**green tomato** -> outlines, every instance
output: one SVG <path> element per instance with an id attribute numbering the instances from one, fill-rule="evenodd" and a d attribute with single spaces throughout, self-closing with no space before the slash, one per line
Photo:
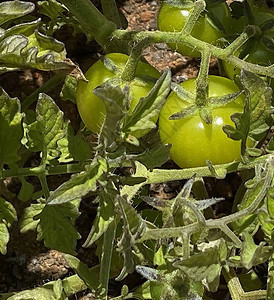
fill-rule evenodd
<path id="1" fill-rule="evenodd" d="M 93 92 L 94 89 L 109 79 L 120 76 L 107 68 L 106 67 L 101 60 L 99 60 L 91 66 L 85 75 L 89 82 L 80 81 L 77 87 L 76 100 L 78 109 L 81 117 L 86 126 L 94 133 L 99 133 L 101 127 L 105 118 L 106 111 L 104 102 L 97 96 Z M 142 62 L 138 62 L 135 77 L 131 82 L 124 82 L 120 85 L 122 89 L 126 84 L 129 85 L 129 95 L 130 105 L 129 112 L 133 111 L 141 97 L 146 97 L 153 86 L 152 82 L 145 79 L 148 77 L 159 78 L 159 72 L 150 65 Z M 112 53 L 105 56 L 112 61 L 119 69 L 123 69 L 128 59 L 127 55 L 119 53 Z M 157 119 L 153 121 L 157 122 Z M 145 133 L 140 133 L 141 135 Z"/>
<path id="2" fill-rule="evenodd" d="M 182 168 L 197 167 L 206 166 L 206 160 L 210 161 L 214 164 L 220 164 L 241 160 L 241 142 L 229 139 L 222 129 L 224 125 L 235 125 L 229 117 L 234 113 L 243 111 L 243 96 L 241 96 L 234 101 L 222 107 L 212 108 L 212 124 L 208 125 L 203 121 L 198 113 L 185 119 L 172 120 L 168 119 L 171 115 L 185 108 L 189 105 L 186 101 L 180 99 L 175 92 L 172 92 L 168 98 L 161 112 L 159 119 L 159 127 L 160 137 L 163 144 L 171 144 L 170 154 L 171 158 L 176 164 Z M 209 75 L 208 93 L 209 97 L 222 96 L 239 91 L 239 87 L 232 81 L 224 77 Z M 188 91 L 195 93 L 195 79 L 191 79 L 182 83 L 181 86 Z"/>
<path id="3" fill-rule="evenodd" d="M 180 32 L 183 28 L 193 8 L 188 5 L 173 5 L 167 2 L 163 2 L 160 9 L 158 17 L 158 27 L 160 31 Z M 218 39 L 223 37 L 224 35 L 223 31 L 217 28 L 207 13 L 200 16 L 191 33 L 192 36 L 200 40 L 216 45 Z M 229 27 L 229 21 L 231 17 L 229 8 L 225 2 L 223 2 L 216 5 L 212 6 L 212 12 L 216 16 L 218 16 L 218 18 L 224 28 Z M 172 49 L 177 51 L 183 55 L 194 57 L 199 57 L 201 53 L 193 49 L 182 44 L 171 43 L 169 45 Z"/>

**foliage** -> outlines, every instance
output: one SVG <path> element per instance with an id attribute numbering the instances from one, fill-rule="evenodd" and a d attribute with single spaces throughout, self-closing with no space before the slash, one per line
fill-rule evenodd
<path id="1" fill-rule="evenodd" d="M 272 90 L 264 76 L 274 78 L 273 65 L 257 65 L 238 57 L 235 51 L 247 42 L 254 40 L 259 29 L 265 32 L 264 44 L 273 52 L 273 24 L 267 16 L 274 14 L 265 4 L 255 5 L 255 1 L 249 0 L 231 6 L 232 18 L 249 18 L 253 25 L 225 35 L 229 46 L 218 47 L 192 36 L 191 31 L 205 8 L 207 18 L 213 18 L 223 32 L 229 27 L 218 19 L 212 1 L 166 1 L 178 5 L 191 4 L 190 16 L 185 22 L 183 32 L 131 31 L 117 28 L 122 23 L 114 1 L 102 1 L 103 15 L 90 0 L 38 1 L 36 8 L 31 2 L 15 0 L 0 3 L 0 73 L 32 68 L 47 72 L 56 72 L 47 83 L 28 97 L 12 98 L 0 86 L 0 253 L 7 254 L 13 226 L 19 224 L 21 232 L 36 231 L 38 240 L 43 240 L 45 247 L 63 252 L 67 261 L 76 274 L 61 280 L 52 281 L 33 289 L 0 294 L 0 299 L 49 299 L 63 300 L 87 288 L 93 293 L 96 299 L 203 299 L 220 289 L 220 279 L 225 279 L 232 299 L 273 299 L 274 279 L 273 233 L 274 207 L 274 139 L 268 139 L 270 128 L 273 124 L 273 101 Z M 161 144 L 156 121 L 171 89 L 177 92 L 179 98 L 188 98 L 193 104 L 190 109 L 177 112 L 175 118 L 191 117 L 197 109 L 206 126 L 212 122 L 209 106 L 221 108 L 238 97 L 239 92 L 222 97 L 208 97 L 208 72 L 211 55 L 242 69 L 239 86 L 246 99 L 244 112 L 231 115 L 232 124 L 222 127 L 228 137 L 241 141 L 242 160 L 213 166 L 209 160 L 205 167 L 178 169 L 166 169 L 162 166 L 168 161 L 170 146 Z M 56 84 L 63 83 L 61 98 L 76 102 L 76 90 L 79 80 L 87 80 L 77 65 L 68 58 L 65 45 L 52 36 L 64 25 L 72 27 L 74 34 L 84 32 L 89 40 L 93 38 L 107 53 L 125 53 L 129 56 L 116 78 L 109 79 L 93 90 L 105 105 L 105 118 L 98 134 L 92 135 L 83 125 L 76 129 L 64 115 L 58 104 L 48 93 Z M 128 86 L 134 80 L 144 83 L 148 78 L 135 78 L 136 68 L 144 46 L 159 42 L 183 44 L 201 53 L 200 73 L 195 81 L 196 90 L 192 93 L 171 82 L 171 71 L 163 72 L 148 94 L 142 97 L 134 109 L 129 112 L 129 97 Z M 232 212 L 225 215 L 215 215 L 214 205 L 224 199 L 208 197 L 202 177 L 224 178 L 230 172 L 243 173 L 243 182 L 235 197 Z M 81 218 L 80 210 L 86 198 L 97 204 L 97 212 L 85 242 L 82 241 L 75 222 Z M 151 197 L 147 191 L 148 185 L 184 179 L 183 186 L 173 198 L 168 200 Z M 113 297 L 108 287 L 110 279 L 122 280 L 134 272 L 139 273 L 146 281 L 133 290 L 123 286 L 120 297 Z M 253 281 L 247 276 L 240 282 L 241 275 L 254 274 L 257 265 L 268 264 L 267 287 L 257 279 L 258 289 L 246 289 Z M 80 247 L 95 246 L 99 264 L 91 268 L 76 257 Z M 17 177 L 22 184 L 18 195 L 11 194 L 3 183 L 4 179 Z M 56 178 L 59 174 L 63 181 L 56 187 L 50 184 L 49 178 Z M 117 71 L 117 65 L 111 59 L 105 65 Z M 22 215 L 17 212 L 21 200 L 26 208 Z M 34 156 L 39 163 L 30 167 L 29 161 Z M 259 10 L 258 16 L 267 17 L 264 22 L 254 17 Z M 239 276 L 235 273 L 236 268 L 242 272 Z M 40 181 L 34 185 L 34 177 Z M 121 81 L 128 83 L 121 87 Z M 235 5 L 239 5 L 238 13 Z"/>

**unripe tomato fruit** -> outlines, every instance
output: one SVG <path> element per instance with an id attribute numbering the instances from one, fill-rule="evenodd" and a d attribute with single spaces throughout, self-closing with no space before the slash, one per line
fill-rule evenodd
<path id="1" fill-rule="evenodd" d="M 170 4 L 166 2 L 163 2 L 160 9 L 158 16 L 158 29 L 162 31 L 179 32 L 182 30 L 190 14 L 192 8 L 186 5 L 185 8 L 183 5 L 177 6 Z M 224 32 L 217 28 L 213 22 L 207 14 L 200 16 L 191 33 L 192 36 L 200 40 L 216 45 L 218 39 L 224 36 Z M 226 28 L 231 17 L 229 8 L 225 2 L 222 2 L 214 7 L 219 17 L 223 22 L 223 26 Z M 183 44 L 178 44 L 172 43 L 167 45 L 174 50 L 175 50 L 183 55 L 186 55 L 192 57 L 200 57 L 200 52 L 188 47 Z"/>
<path id="2" fill-rule="evenodd" d="M 180 111 L 190 105 L 185 101 L 180 99 L 175 92 L 172 92 L 168 98 L 161 112 L 159 119 L 159 127 L 160 137 L 163 144 L 171 144 L 170 157 L 176 164 L 182 168 L 197 167 L 206 166 L 206 160 L 210 161 L 214 164 L 220 164 L 241 160 L 241 142 L 229 139 L 222 129 L 224 125 L 235 125 L 229 117 L 234 113 L 243 111 L 244 102 L 242 95 L 234 101 L 222 107 L 212 108 L 212 124 L 208 125 L 201 118 L 198 112 L 194 115 L 184 119 L 172 120 L 168 118 L 173 114 Z M 240 88 L 232 81 L 224 77 L 209 75 L 208 89 L 209 97 L 213 97 L 222 96 L 233 93 L 238 92 Z M 191 79 L 182 83 L 181 86 L 188 91 L 195 93 L 195 79 Z"/>
<path id="3" fill-rule="evenodd" d="M 105 118 L 106 111 L 104 102 L 97 96 L 93 92 L 93 90 L 104 82 L 111 78 L 119 76 L 108 69 L 107 69 L 101 60 L 99 60 L 91 66 L 85 75 L 89 82 L 80 81 L 77 87 L 76 100 L 78 109 L 81 117 L 86 126 L 94 133 L 99 133 L 101 127 Z M 130 82 L 123 82 L 121 88 L 125 85 L 129 85 L 129 91 L 130 105 L 129 112 L 133 111 L 141 97 L 146 97 L 153 86 L 153 83 L 148 80 L 144 80 L 147 75 L 156 79 L 159 77 L 158 71 L 148 64 L 142 62 L 138 62 L 136 73 L 136 77 Z M 127 55 L 119 53 L 112 53 L 105 56 L 112 61 L 119 69 L 123 69 L 128 59 Z M 142 76 L 143 80 L 137 78 Z"/>

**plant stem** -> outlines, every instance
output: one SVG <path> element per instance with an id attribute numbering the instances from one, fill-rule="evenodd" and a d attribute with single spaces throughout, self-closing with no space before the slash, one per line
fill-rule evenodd
<path id="1" fill-rule="evenodd" d="M 190 35 L 192 31 L 193 28 L 197 22 L 197 21 L 200 16 L 201 12 L 205 9 L 206 5 L 205 1 L 203 0 L 197 0 L 199 1 L 195 2 L 194 8 L 188 18 L 181 32 L 182 35 Z"/>
<path id="2" fill-rule="evenodd" d="M 76 18 L 82 26 L 83 30 L 88 37 L 92 37 L 101 45 L 103 49 L 107 52 L 111 51 L 113 44 L 111 41 L 111 36 L 113 32 L 116 28 L 115 24 L 107 19 L 95 6 L 91 1 L 87 0 L 61 0 L 62 3 L 67 6 L 70 11 Z"/>
<path id="3" fill-rule="evenodd" d="M 201 54 L 201 61 L 199 73 L 196 82 L 196 95 L 195 102 L 197 106 L 201 108 L 205 106 L 207 104 L 208 92 L 208 74 L 210 59 L 211 55 L 210 51 L 207 46 Z"/>
<path id="4" fill-rule="evenodd" d="M 232 300 L 255 300 L 266 299 L 266 291 L 264 290 L 258 290 L 250 292 L 245 292 L 242 287 L 236 274 L 232 267 L 228 273 L 224 268 L 223 270 L 223 274 L 227 283 Z"/>
<path id="5" fill-rule="evenodd" d="M 133 43 L 136 42 L 138 43 L 146 38 L 146 41 L 143 46 L 147 46 L 153 43 L 182 43 L 189 47 L 191 47 L 200 52 L 203 52 L 206 47 L 207 47 L 213 56 L 227 61 L 231 63 L 237 67 L 241 69 L 245 69 L 254 73 L 268 76 L 274 78 L 274 65 L 268 66 L 263 66 L 249 63 L 240 59 L 233 55 L 230 55 L 231 51 L 233 51 L 233 47 L 237 48 L 244 41 L 237 41 L 236 46 L 231 44 L 229 51 L 197 39 L 189 35 L 182 35 L 181 32 L 164 32 L 160 31 L 150 32 L 149 31 L 143 32 L 132 31 L 122 30 L 115 30 L 112 35 L 113 39 L 121 40 L 125 40 L 129 41 Z M 255 30 L 250 33 L 249 34 L 254 33 Z M 247 33 L 246 37 L 250 37 Z"/>

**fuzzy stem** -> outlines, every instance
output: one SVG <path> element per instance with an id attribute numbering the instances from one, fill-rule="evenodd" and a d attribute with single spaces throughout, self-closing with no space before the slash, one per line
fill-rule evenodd
<path id="1" fill-rule="evenodd" d="M 67 6 L 70 11 L 76 18 L 82 26 L 83 30 L 88 37 L 93 37 L 102 47 L 106 52 L 111 51 L 110 49 L 113 45 L 111 42 L 111 36 L 116 28 L 115 24 L 107 19 L 95 6 L 91 1 L 87 0 L 61 0 L 62 3 Z"/>

